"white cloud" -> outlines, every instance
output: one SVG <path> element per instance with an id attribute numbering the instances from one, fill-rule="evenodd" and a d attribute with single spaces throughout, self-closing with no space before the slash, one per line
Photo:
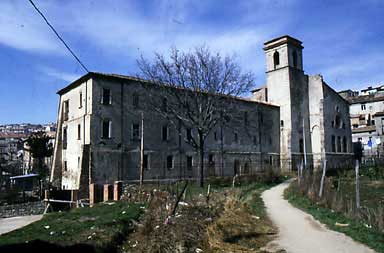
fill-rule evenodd
<path id="1" fill-rule="evenodd" d="M 2 44 L 17 49 L 31 52 L 63 54 L 63 50 L 60 48 L 61 46 L 52 33 L 35 12 L 27 1 L 0 1 L 0 8 L 1 12 L 0 19 L 0 44 Z"/>
<path id="2" fill-rule="evenodd" d="M 60 80 L 67 82 L 72 82 L 79 78 L 80 77 L 79 74 L 65 72 L 57 70 L 57 69 L 45 66 L 41 66 L 37 69 L 39 69 L 39 71 L 46 75 L 54 78 Z"/>

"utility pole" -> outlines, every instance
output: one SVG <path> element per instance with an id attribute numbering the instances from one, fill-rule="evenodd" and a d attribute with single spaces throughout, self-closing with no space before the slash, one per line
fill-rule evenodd
<path id="1" fill-rule="evenodd" d="M 306 150 L 306 144 L 305 133 L 304 118 L 303 119 L 302 123 L 303 127 L 302 125 L 303 131 L 302 129 L 303 139 L 303 143 L 304 159 L 304 166 L 305 170 L 307 167 L 307 163 Z"/>
<path id="2" fill-rule="evenodd" d="M 144 175 L 144 116 L 142 111 L 141 114 L 141 137 L 140 154 L 140 185 L 144 184 L 143 183 Z"/>

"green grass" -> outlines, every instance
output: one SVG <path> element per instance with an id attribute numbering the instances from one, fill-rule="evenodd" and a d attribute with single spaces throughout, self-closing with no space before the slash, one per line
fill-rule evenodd
<path id="1" fill-rule="evenodd" d="M 110 205 L 102 203 L 96 205 L 92 208 L 83 207 L 66 212 L 62 212 L 48 213 L 40 220 L 21 229 L 13 231 L 4 235 L 0 236 L 0 245 L 22 243 L 34 240 L 40 240 L 61 245 L 71 245 L 79 243 L 85 243 L 95 245 L 96 249 L 110 247 L 113 243 L 117 239 L 128 232 L 129 227 L 129 223 L 131 219 L 137 220 L 142 212 L 142 205 L 136 204 L 131 204 L 121 201 Z"/>
<path id="2" fill-rule="evenodd" d="M 285 191 L 284 196 L 290 203 L 296 207 L 305 211 L 310 214 L 316 219 L 325 224 L 331 229 L 340 232 L 344 233 L 349 236 L 355 240 L 367 245 L 368 246 L 380 253 L 384 253 L 384 234 L 374 229 L 365 227 L 365 224 L 355 219 L 349 218 L 342 214 L 321 206 L 317 204 L 312 202 L 309 198 L 303 195 L 298 192 L 293 184 Z M 349 226 L 345 227 L 336 226 L 335 224 L 336 222 L 345 224 L 349 224 Z"/>

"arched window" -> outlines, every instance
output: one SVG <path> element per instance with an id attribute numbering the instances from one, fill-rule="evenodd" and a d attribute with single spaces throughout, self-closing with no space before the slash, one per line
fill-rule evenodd
<path id="1" fill-rule="evenodd" d="M 293 65 L 296 69 L 297 67 L 297 53 L 295 50 L 292 55 L 293 57 Z"/>
<path id="2" fill-rule="evenodd" d="M 336 140 L 334 135 L 331 136 L 332 140 L 331 138 L 332 142 L 331 144 L 332 146 L 332 152 L 336 152 Z"/>
<path id="3" fill-rule="evenodd" d="M 280 64 L 279 53 L 280 52 L 275 51 L 275 53 L 273 55 L 274 64 L 274 68 Z"/>

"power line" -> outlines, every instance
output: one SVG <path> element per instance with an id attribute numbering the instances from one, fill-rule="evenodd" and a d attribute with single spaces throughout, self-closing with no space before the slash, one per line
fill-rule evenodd
<path id="1" fill-rule="evenodd" d="M 90 72 L 89 71 L 86 67 L 66 43 L 63 39 L 58 33 L 53 26 L 52 26 L 44 15 L 37 7 L 32 0 L 29 0 L 30 3 L 34 8 L 40 15 L 55 34 L 64 45 L 67 49 L 72 55 L 76 60 L 83 68 L 86 72 Z"/>

